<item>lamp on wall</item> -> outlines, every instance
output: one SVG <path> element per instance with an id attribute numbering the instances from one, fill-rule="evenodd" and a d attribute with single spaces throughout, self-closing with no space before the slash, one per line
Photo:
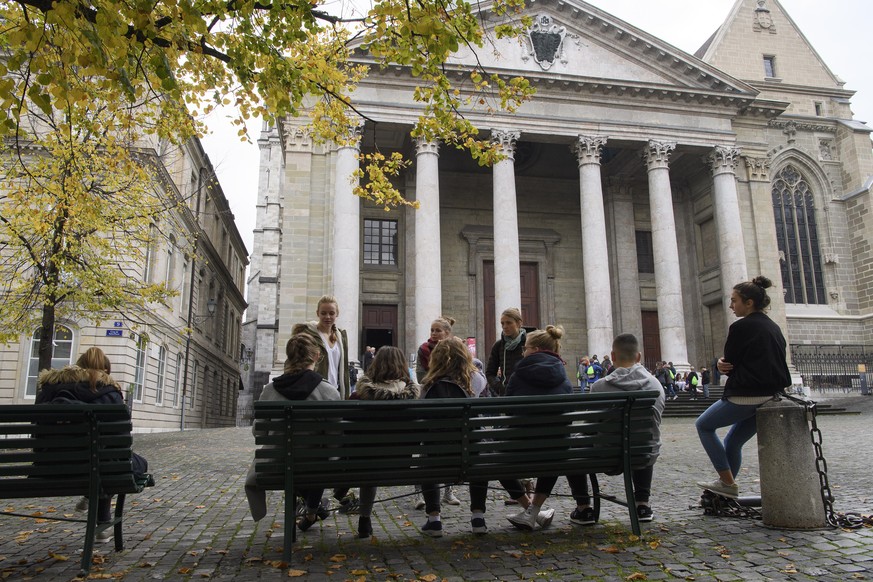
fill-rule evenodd
<path id="1" fill-rule="evenodd" d="M 201 315 L 192 315 L 191 319 L 194 324 L 198 325 L 207 319 L 214 316 L 216 309 L 217 305 L 216 301 L 211 297 L 207 302 L 207 314 Z"/>

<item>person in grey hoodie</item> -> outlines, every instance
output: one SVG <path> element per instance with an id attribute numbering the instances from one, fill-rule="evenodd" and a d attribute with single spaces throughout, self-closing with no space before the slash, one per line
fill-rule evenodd
<path id="1" fill-rule="evenodd" d="M 259 399 L 264 401 L 301 400 L 340 400 L 340 394 L 336 387 L 326 382 L 323 377 L 313 370 L 321 358 L 320 347 L 313 338 L 305 334 L 292 335 L 286 345 L 286 360 L 284 366 L 284 373 L 265 386 Z M 247 473 L 244 489 L 246 493 L 253 519 L 257 522 L 266 515 L 266 491 L 256 486 L 255 478 L 255 460 Z M 321 505 L 322 489 L 301 492 L 306 501 L 306 515 L 298 523 L 299 530 L 306 531 L 318 520 L 327 517 L 328 513 Z M 258 437 L 262 434 L 253 427 L 253 434 Z"/>
<path id="2" fill-rule="evenodd" d="M 656 445 L 655 456 L 649 466 L 634 470 L 632 476 L 638 521 L 652 521 L 653 514 L 649 501 L 654 465 L 660 446 L 660 424 L 665 405 L 665 394 L 660 382 L 640 364 L 641 356 L 638 339 L 632 334 L 621 334 L 614 339 L 612 349 L 612 358 L 615 368 L 613 372 L 593 384 L 591 392 L 607 392 L 645 390 L 658 390 L 660 393 L 654 405 L 654 422 L 651 429 L 650 442 Z M 594 524 L 593 511 L 590 507 L 590 500 L 587 496 L 587 480 L 584 480 L 585 490 L 582 496 L 577 495 L 581 492 L 573 491 L 577 501 L 577 510 L 573 513 L 588 517 L 582 525 Z"/>

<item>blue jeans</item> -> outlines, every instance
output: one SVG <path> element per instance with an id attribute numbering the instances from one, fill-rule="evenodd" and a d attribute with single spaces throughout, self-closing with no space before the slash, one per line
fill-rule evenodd
<path id="1" fill-rule="evenodd" d="M 729 469 L 735 478 L 739 473 L 742 462 L 742 446 L 756 434 L 756 411 L 759 405 L 739 405 L 731 403 L 726 400 L 718 400 L 699 416 L 695 424 L 700 440 L 716 471 L 721 471 Z M 716 429 L 733 425 L 722 442 L 716 433 Z"/>

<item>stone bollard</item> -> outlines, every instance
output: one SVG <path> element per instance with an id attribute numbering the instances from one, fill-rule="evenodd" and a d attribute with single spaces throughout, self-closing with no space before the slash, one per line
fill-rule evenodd
<path id="1" fill-rule="evenodd" d="M 761 485 L 762 517 L 764 525 L 777 528 L 811 529 L 826 527 L 827 523 L 819 478 L 816 468 L 814 449 L 810 435 L 805 406 L 788 400 L 770 401 L 757 408 L 757 435 Z"/>

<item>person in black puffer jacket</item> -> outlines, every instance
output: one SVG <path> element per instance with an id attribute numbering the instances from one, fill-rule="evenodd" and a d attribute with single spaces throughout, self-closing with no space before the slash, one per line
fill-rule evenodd
<path id="1" fill-rule="evenodd" d="M 96 347 L 91 347 L 78 358 L 76 364 L 59 369 L 42 370 L 38 377 L 35 404 L 125 404 L 124 397 L 118 382 L 111 377 L 111 363 L 103 351 Z M 98 508 L 98 522 L 102 524 L 111 520 L 111 496 L 100 497 Z M 139 474 L 145 473 L 148 469 L 147 461 L 141 456 L 134 454 L 132 460 L 134 473 Z M 112 530 L 108 529 L 97 533 L 96 541 L 103 542 L 112 539 Z M 75 508 L 81 511 L 87 510 L 88 498 L 82 498 Z"/>

